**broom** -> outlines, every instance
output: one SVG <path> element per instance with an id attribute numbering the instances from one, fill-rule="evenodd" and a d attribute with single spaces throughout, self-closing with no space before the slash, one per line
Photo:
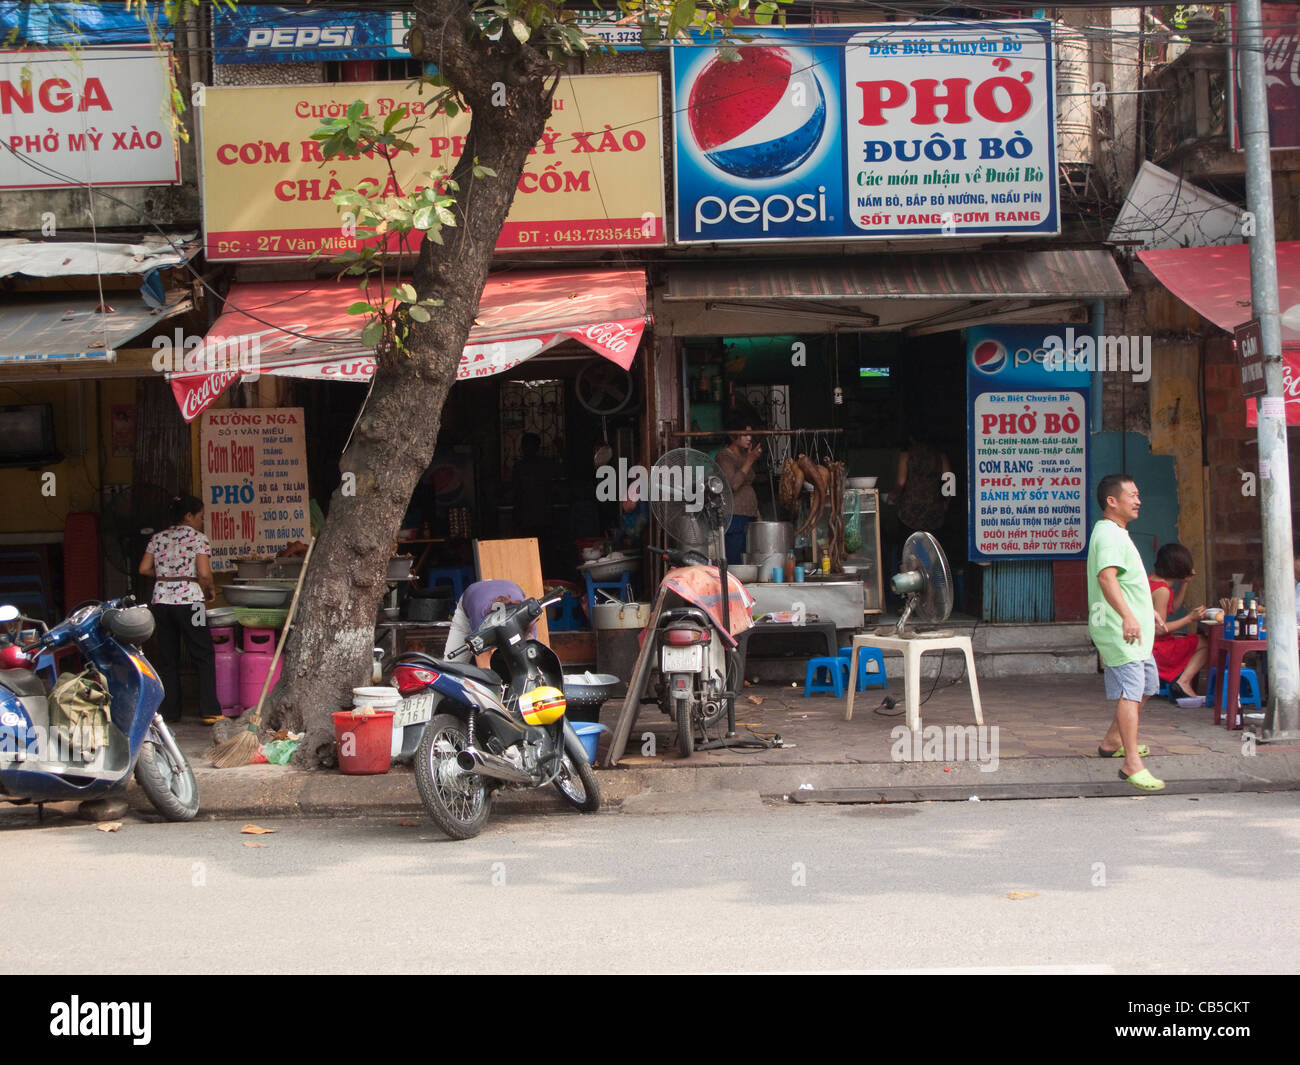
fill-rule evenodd
<path id="1" fill-rule="evenodd" d="M 300 593 L 315 542 L 313 537 L 308 546 L 298 578 L 291 604 L 262 687 L 258 702 L 246 729 L 230 739 L 215 745 L 205 752 L 204 757 L 216 768 L 226 768 L 249 765 L 260 748 L 258 737 L 262 709 L 284 645 L 295 615 Z"/>

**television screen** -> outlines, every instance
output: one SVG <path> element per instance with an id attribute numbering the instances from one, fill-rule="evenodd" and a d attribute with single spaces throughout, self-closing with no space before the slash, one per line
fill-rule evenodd
<path id="1" fill-rule="evenodd" d="M 887 366 L 870 367 L 866 366 L 859 366 L 859 373 L 860 383 L 867 387 L 889 387 L 891 369 Z"/>
<path id="2" fill-rule="evenodd" d="M 56 456 L 52 406 L 48 404 L 38 405 L 10 406 L 0 407 L 0 463 L 18 463 L 36 461 Z"/>

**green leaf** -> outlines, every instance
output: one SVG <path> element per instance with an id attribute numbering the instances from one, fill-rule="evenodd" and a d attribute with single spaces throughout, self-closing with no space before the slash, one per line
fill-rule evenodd
<path id="1" fill-rule="evenodd" d="M 439 228 L 429 228 L 426 233 L 427 238 L 440 245 L 445 244 Z"/>
<path id="2" fill-rule="evenodd" d="M 383 337 L 384 330 L 383 323 L 380 319 L 374 319 L 368 323 L 362 331 L 361 338 L 363 345 L 371 348 L 375 348 Z"/>
<path id="3" fill-rule="evenodd" d="M 408 309 L 411 318 L 418 322 L 424 323 L 431 320 L 431 316 L 428 311 L 418 305 L 411 305 Z"/>
<path id="4" fill-rule="evenodd" d="M 414 303 L 418 298 L 416 291 L 410 284 L 404 284 L 394 287 L 392 290 L 394 297 L 408 303 Z"/>
<path id="5" fill-rule="evenodd" d="M 360 100 L 356 100 L 347 109 L 346 114 L 349 124 L 356 124 L 362 117 L 366 109 L 366 105 L 364 101 Z"/>
<path id="6" fill-rule="evenodd" d="M 433 212 L 434 208 L 431 206 L 424 206 L 415 211 L 412 217 L 412 228 L 419 230 L 429 230 L 433 223 Z"/>
<path id="7" fill-rule="evenodd" d="M 512 17 L 509 23 L 511 31 L 517 40 L 521 43 L 526 43 L 531 35 L 531 32 L 526 22 L 516 17 Z M 682 2 L 693 2 L 693 0 L 682 0 Z"/>
<path id="8" fill-rule="evenodd" d="M 473 169 L 473 173 L 476 178 L 489 177 L 494 178 L 498 176 L 495 170 L 487 166 L 476 164 Z"/>
<path id="9" fill-rule="evenodd" d="M 457 223 L 454 214 L 447 208 L 438 204 L 434 209 L 439 220 L 446 226 L 455 227 Z"/>
<path id="10" fill-rule="evenodd" d="M 350 305 L 346 312 L 350 315 L 371 314 L 378 313 L 378 310 L 368 302 L 360 301 Z"/>
<path id="11" fill-rule="evenodd" d="M 388 115 L 385 120 L 383 126 L 383 130 L 385 134 L 391 133 L 393 129 L 402 119 L 406 117 L 407 111 L 406 105 L 402 105 Z"/>
<path id="12" fill-rule="evenodd" d="M 447 100 L 443 105 L 445 113 L 449 117 L 454 117 L 459 113 L 460 109 L 458 105 L 453 100 Z"/>

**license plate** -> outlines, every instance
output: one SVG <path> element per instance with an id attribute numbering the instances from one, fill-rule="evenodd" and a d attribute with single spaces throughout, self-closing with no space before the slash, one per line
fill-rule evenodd
<path id="1" fill-rule="evenodd" d="M 698 644 L 679 647 L 666 645 L 661 647 L 661 671 L 666 673 L 683 672 L 702 672 L 703 646 Z"/>
<path id="2" fill-rule="evenodd" d="M 426 691 L 404 699 L 394 715 L 393 728 L 400 728 L 410 725 L 426 722 L 431 719 L 434 702 L 434 692 Z"/>

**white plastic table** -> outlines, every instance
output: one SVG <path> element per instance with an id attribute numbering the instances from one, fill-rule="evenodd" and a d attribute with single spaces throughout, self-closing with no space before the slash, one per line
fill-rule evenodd
<path id="1" fill-rule="evenodd" d="M 905 638 L 865 634 L 854 636 L 852 643 L 847 701 L 844 718 L 851 721 L 858 666 L 859 648 L 866 647 L 899 652 L 904 656 L 906 722 L 909 729 L 914 732 L 921 730 L 919 710 L 920 658 L 923 653 L 953 648 L 960 649 L 964 653 L 976 725 L 983 725 L 982 710 L 975 668 L 971 639 L 967 636 L 928 637 L 923 635 Z"/>

